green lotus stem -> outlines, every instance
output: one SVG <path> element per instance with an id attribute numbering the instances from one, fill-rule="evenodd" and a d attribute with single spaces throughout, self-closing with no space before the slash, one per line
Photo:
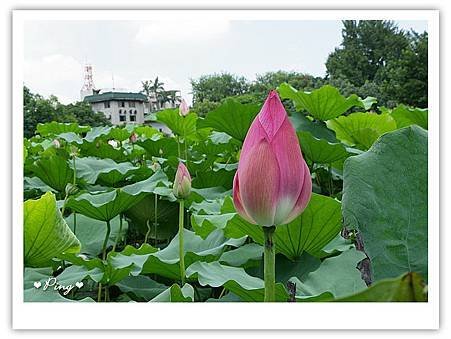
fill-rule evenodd
<path id="1" fill-rule="evenodd" d="M 73 232 L 75 236 L 76 234 L 76 229 L 77 221 L 76 214 L 74 211 L 73 216 Z"/>
<path id="2" fill-rule="evenodd" d="M 158 238 L 157 237 L 157 227 L 158 209 L 158 195 L 156 194 L 154 194 L 154 229 L 155 243 L 155 247 L 157 247 Z"/>
<path id="3" fill-rule="evenodd" d="M 147 230 L 146 235 L 145 233 L 144 243 L 147 243 L 148 242 L 148 238 L 150 234 L 151 230 L 151 227 L 149 223 L 150 219 L 149 218 L 146 222 Z"/>
<path id="4" fill-rule="evenodd" d="M 98 285 L 98 290 L 97 301 L 100 302 L 101 302 L 102 285 L 100 282 Z"/>
<path id="5" fill-rule="evenodd" d="M 103 244 L 102 251 L 102 259 L 105 260 L 106 258 L 106 249 L 108 241 L 110 235 L 111 229 L 110 220 L 106 221 L 107 226 L 107 230 Z"/>
<path id="6" fill-rule="evenodd" d="M 113 246 L 112 251 L 114 252 L 119 241 L 122 231 L 123 223 L 122 214 L 119 215 L 120 219 L 120 223 L 119 230 L 116 236 L 115 242 Z"/>
<path id="7" fill-rule="evenodd" d="M 185 274 L 184 253 L 184 245 L 183 241 L 184 225 L 184 200 L 180 198 L 179 203 L 179 251 L 180 263 L 180 267 L 181 285 L 183 286 L 185 282 Z"/>
<path id="8" fill-rule="evenodd" d="M 179 159 L 181 157 L 180 144 L 180 140 L 179 136 L 176 137 L 178 148 L 178 155 Z"/>
<path id="9" fill-rule="evenodd" d="M 270 227 L 263 227 L 264 237 L 264 281 L 265 287 L 264 302 L 275 302 L 275 249 L 273 236 L 276 228 L 274 225 Z"/>
<path id="10" fill-rule="evenodd" d="M 73 180 L 73 184 L 75 187 L 76 183 L 76 167 L 75 160 L 75 156 L 73 156 L 73 173 L 74 171 Z"/>

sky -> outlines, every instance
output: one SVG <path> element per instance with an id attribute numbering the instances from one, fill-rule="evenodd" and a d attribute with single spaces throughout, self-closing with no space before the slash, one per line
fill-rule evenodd
<path id="1" fill-rule="evenodd" d="M 24 69 L 24 83 L 34 92 L 44 96 L 55 95 L 64 104 L 80 100 L 80 90 L 83 84 L 83 64 L 90 63 L 93 67 L 93 77 L 96 88 L 110 88 L 141 91 L 141 81 L 158 77 L 165 85 L 165 89 L 178 89 L 189 103 L 192 99 L 190 81 L 206 74 L 229 72 L 254 80 L 257 74 L 278 70 L 295 71 L 320 76 L 325 76 L 325 62 L 329 53 L 341 43 L 342 21 L 233 21 L 225 20 L 203 21 L 89 21 L 76 20 L 55 21 L 34 20 L 25 22 Z M 427 21 L 396 21 L 400 28 L 422 32 L 427 30 Z"/>

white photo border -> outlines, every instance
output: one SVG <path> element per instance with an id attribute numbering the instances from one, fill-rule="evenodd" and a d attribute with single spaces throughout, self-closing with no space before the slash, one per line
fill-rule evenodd
<path id="1" fill-rule="evenodd" d="M 428 303 L 335 303 L 329 302 L 307 303 L 115 303 L 61 303 L 23 302 L 23 89 L 24 45 L 24 21 L 31 20 L 146 20 L 182 17 L 186 18 L 187 10 L 13 10 L 13 69 L 12 86 L 13 90 L 12 173 L 13 180 L 12 211 L 12 285 L 13 329 L 20 329 L 241 329 L 439 329 L 439 148 L 439 10 L 299 10 L 189 10 L 190 19 L 209 17 L 228 18 L 232 20 L 333 20 L 356 19 L 424 20 L 428 22 L 429 45 L 428 50 L 428 100 L 429 104 L 428 159 Z"/>

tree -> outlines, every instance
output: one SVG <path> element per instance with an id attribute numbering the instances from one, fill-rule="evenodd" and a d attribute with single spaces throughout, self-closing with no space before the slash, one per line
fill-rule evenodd
<path id="1" fill-rule="evenodd" d="M 356 21 L 354 20 L 347 20 L 343 22 L 344 27 L 342 31 L 343 42 L 329 56 L 326 63 L 328 77 L 335 78 L 344 78 L 350 81 L 353 85 L 358 86 L 364 85 L 366 81 L 371 81 L 376 80 L 378 72 L 386 66 L 389 62 L 400 58 L 404 49 L 409 45 L 409 40 L 404 31 L 399 29 L 393 21 L 367 20 Z"/>
<path id="2" fill-rule="evenodd" d="M 32 137 L 36 133 L 36 128 L 39 123 L 44 123 L 54 121 L 68 123 L 74 122 L 83 125 L 95 126 L 112 125 L 105 117 L 103 113 L 95 113 L 93 112 L 89 103 L 83 102 L 74 103 L 67 105 L 61 104 L 56 96 L 51 96 L 47 99 L 38 94 L 34 94 L 25 86 L 23 87 L 24 107 L 24 136 L 28 138 Z"/>
<path id="3" fill-rule="evenodd" d="M 240 95 L 246 93 L 249 89 L 249 84 L 246 78 L 237 76 L 229 73 L 223 73 L 219 74 L 215 73 L 216 74 L 201 76 L 198 80 L 191 79 L 191 83 L 193 92 L 193 101 L 194 105 L 207 100 L 211 102 L 219 102 L 223 99 L 232 96 Z"/>
<path id="4" fill-rule="evenodd" d="M 93 112 L 90 104 L 86 102 L 76 102 L 68 105 L 64 105 L 60 104 L 57 109 L 62 118 L 65 119 L 65 122 L 69 122 L 69 119 L 73 118 L 80 125 L 87 125 L 92 127 L 99 126 L 111 125 L 111 122 L 107 119 L 103 113 L 99 112 Z"/>
<path id="5" fill-rule="evenodd" d="M 408 35 L 410 43 L 404 50 L 400 58 L 392 61 L 388 64 L 385 70 L 381 74 L 382 82 L 381 89 L 385 96 L 390 95 L 394 101 L 418 107 L 426 108 L 428 104 L 428 34 L 425 32 L 421 34 L 412 32 Z"/>

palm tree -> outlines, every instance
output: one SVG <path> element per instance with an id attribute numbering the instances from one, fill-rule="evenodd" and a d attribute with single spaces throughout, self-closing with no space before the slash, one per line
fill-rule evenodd
<path id="1" fill-rule="evenodd" d="M 158 76 L 153 81 L 151 80 L 146 80 L 141 82 L 142 86 L 142 88 L 141 93 L 145 94 L 147 97 L 149 101 L 149 106 L 150 110 L 151 108 L 150 102 L 154 99 L 156 100 L 156 108 L 157 110 L 161 108 L 162 106 L 167 100 L 166 96 L 163 93 L 165 92 L 164 87 L 164 83 L 160 82 Z"/>
<path id="2" fill-rule="evenodd" d="M 153 82 L 153 86 L 152 84 L 151 89 L 152 93 L 157 100 L 157 109 L 160 109 L 162 104 L 161 103 L 161 95 L 164 91 L 164 83 L 160 82 L 158 77 L 158 75 L 154 81 Z"/>

